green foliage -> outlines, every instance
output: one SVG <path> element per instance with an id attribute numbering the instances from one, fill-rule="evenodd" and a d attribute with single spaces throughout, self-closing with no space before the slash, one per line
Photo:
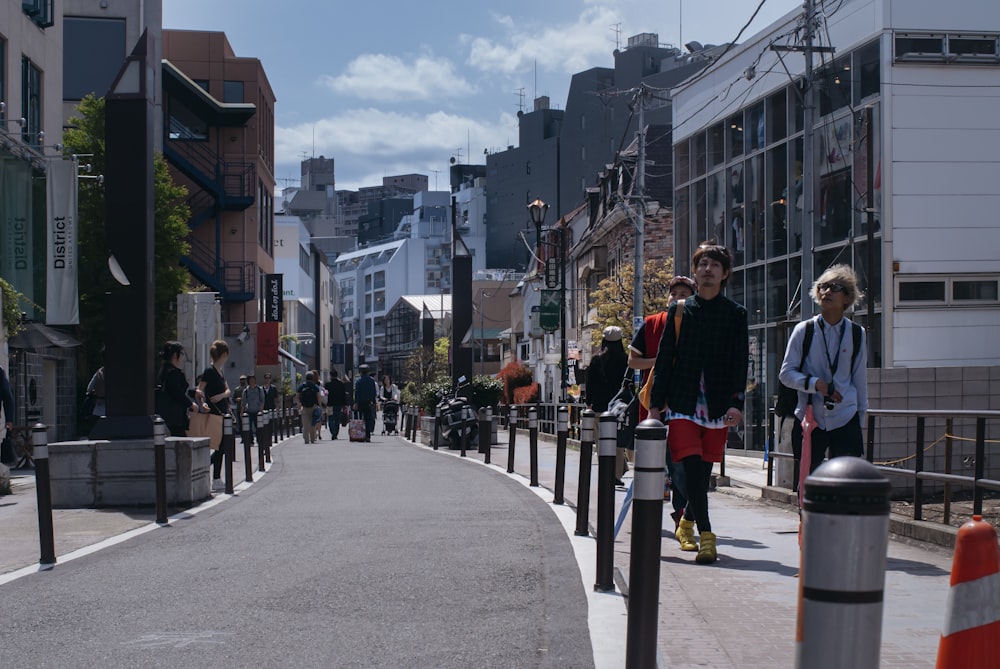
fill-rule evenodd
<path id="1" fill-rule="evenodd" d="M 451 380 L 446 377 L 440 377 L 430 382 L 419 386 L 417 393 L 419 400 L 419 405 L 423 407 L 426 411 L 432 412 L 442 397 L 452 392 L 453 388 Z"/>
<path id="2" fill-rule="evenodd" d="M 163 156 L 156 156 L 154 164 L 154 328 L 157 347 L 163 340 L 175 338 L 176 318 L 173 307 L 178 294 L 188 289 L 189 276 L 178 260 L 189 251 L 187 242 L 189 210 L 184 201 L 187 195 L 186 188 L 174 184 Z M 104 189 L 96 180 L 81 180 L 78 203 L 79 229 L 80 335 L 86 346 L 85 371 L 96 369 L 101 363 L 99 352 L 104 341 L 105 295 L 113 286 L 107 266 L 107 246 L 105 242 L 105 212 Z M 105 173 L 105 104 L 103 99 L 89 95 L 77 105 L 77 115 L 69 119 L 63 138 L 65 155 L 77 155 L 80 165 L 91 165 L 90 175 Z"/>
<path id="3" fill-rule="evenodd" d="M 471 382 L 472 392 L 471 403 L 478 408 L 485 407 L 496 407 L 499 403 L 504 391 L 504 382 L 497 378 L 487 375 L 474 375 Z"/>
<path id="4" fill-rule="evenodd" d="M 15 289 L 12 284 L 1 278 L 0 279 L 0 292 L 2 292 L 2 314 L 3 326 L 6 332 L 8 338 L 12 337 L 20 331 L 21 327 L 20 321 L 22 310 L 21 306 L 22 302 L 28 303 L 26 297 Z"/>
<path id="5" fill-rule="evenodd" d="M 433 352 L 429 352 L 422 346 L 414 351 L 405 362 L 403 372 L 407 381 L 414 383 L 419 387 L 448 375 L 448 353 L 450 345 L 448 338 L 443 337 L 435 340 Z"/>
<path id="6" fill-rule="evenodd" d="M 597 328 L 593 330 L 593 345 L 599 345 L 604 328 L 611 326 L 621 327 L 623 331 L 623 341 L 630 341 L 633 335 L 632 319 L 633 309 L 634 264 L 623 264 L 618 272 L 601 280 L 591 295 L 592 302 L 597 308 Z M 672 258 L 645 260 L 643 266 L 643 297 L 642 314 L 650 315 L 666 310 L 669 301 L 668 284 L 674 273 Z"/>

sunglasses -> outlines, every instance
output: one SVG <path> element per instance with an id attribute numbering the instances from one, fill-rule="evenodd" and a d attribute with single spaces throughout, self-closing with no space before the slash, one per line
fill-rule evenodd
<path id="1" fill-rule="evenodd" d="M 828 290 L 835 293 L 846 292 L 847 288 L 844 284 L 833 282 L 825 282 L 817 285 L 817 290 L 820 292 Z"/>

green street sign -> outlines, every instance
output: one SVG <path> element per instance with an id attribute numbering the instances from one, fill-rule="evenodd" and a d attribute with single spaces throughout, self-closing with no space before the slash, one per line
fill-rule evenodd
<path id="1" fill-rule="evenodd" d="M 558 330 L 560 326 L 560 317 L 562 309 L 560 290 L 540 290 L 540 326 L 544 331 L 551 332 Z"/>

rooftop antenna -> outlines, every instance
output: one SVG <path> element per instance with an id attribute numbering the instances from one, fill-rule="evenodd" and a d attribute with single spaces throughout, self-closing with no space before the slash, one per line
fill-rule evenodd
<path id="1" fill-rule="evenodd" d="M 316 155 L 315 148 L 315 123 L 313 123 L 312 126 L 312 156 L 314 159 Z"/>
<path id="2" fill-rule="evenodd" d="M 437 176 L 440 171 L 441 170 L 433 169 L 428 170 L 431 171 L 435 174 L 435 191 L 439 190 L 438 189 L 438 176 Z"/>
<path id="3" fill-rule="evenodd" d="M 515 94 L 518 95 L 518 108 L 519 112 L 524 112 L 524 96 L 525 90 L 523 86 L 515 91 Z"/>
<path id="4" fill-rule="evenodd" d="M 679 32 L 679 36 L 678 45 L 684 45 L 683 34 L 683 0 L 678 0 L 679 4 L 679 22 L 678 26 Z"/>
<path id="5" fill-rule="evenodd" d="M 613 30 L 615 34 L 615 38 L 616 50 L 620 50 L 621 46 L 621 29 L 622 25 L 620 21 L 611 26 L 611 30 Z"/>
<path id="6" fill-rule="evenodd" d="M 537 59 L 533 61 L 534 77 L 534 83 L 533 100 L 537 100 L 538 96 L 537 89 Z"/>

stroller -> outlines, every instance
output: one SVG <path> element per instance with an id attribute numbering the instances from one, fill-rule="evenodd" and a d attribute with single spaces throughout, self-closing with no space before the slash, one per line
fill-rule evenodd
<path id="1" fill-rule="evenodd" d="M 399 408 L 399 403 L 392 401 L 385 401 L 382 406 L 383 416 L 383 426 L 382 435 L 393 434 L 398 434 L 397 423 Z"/>

